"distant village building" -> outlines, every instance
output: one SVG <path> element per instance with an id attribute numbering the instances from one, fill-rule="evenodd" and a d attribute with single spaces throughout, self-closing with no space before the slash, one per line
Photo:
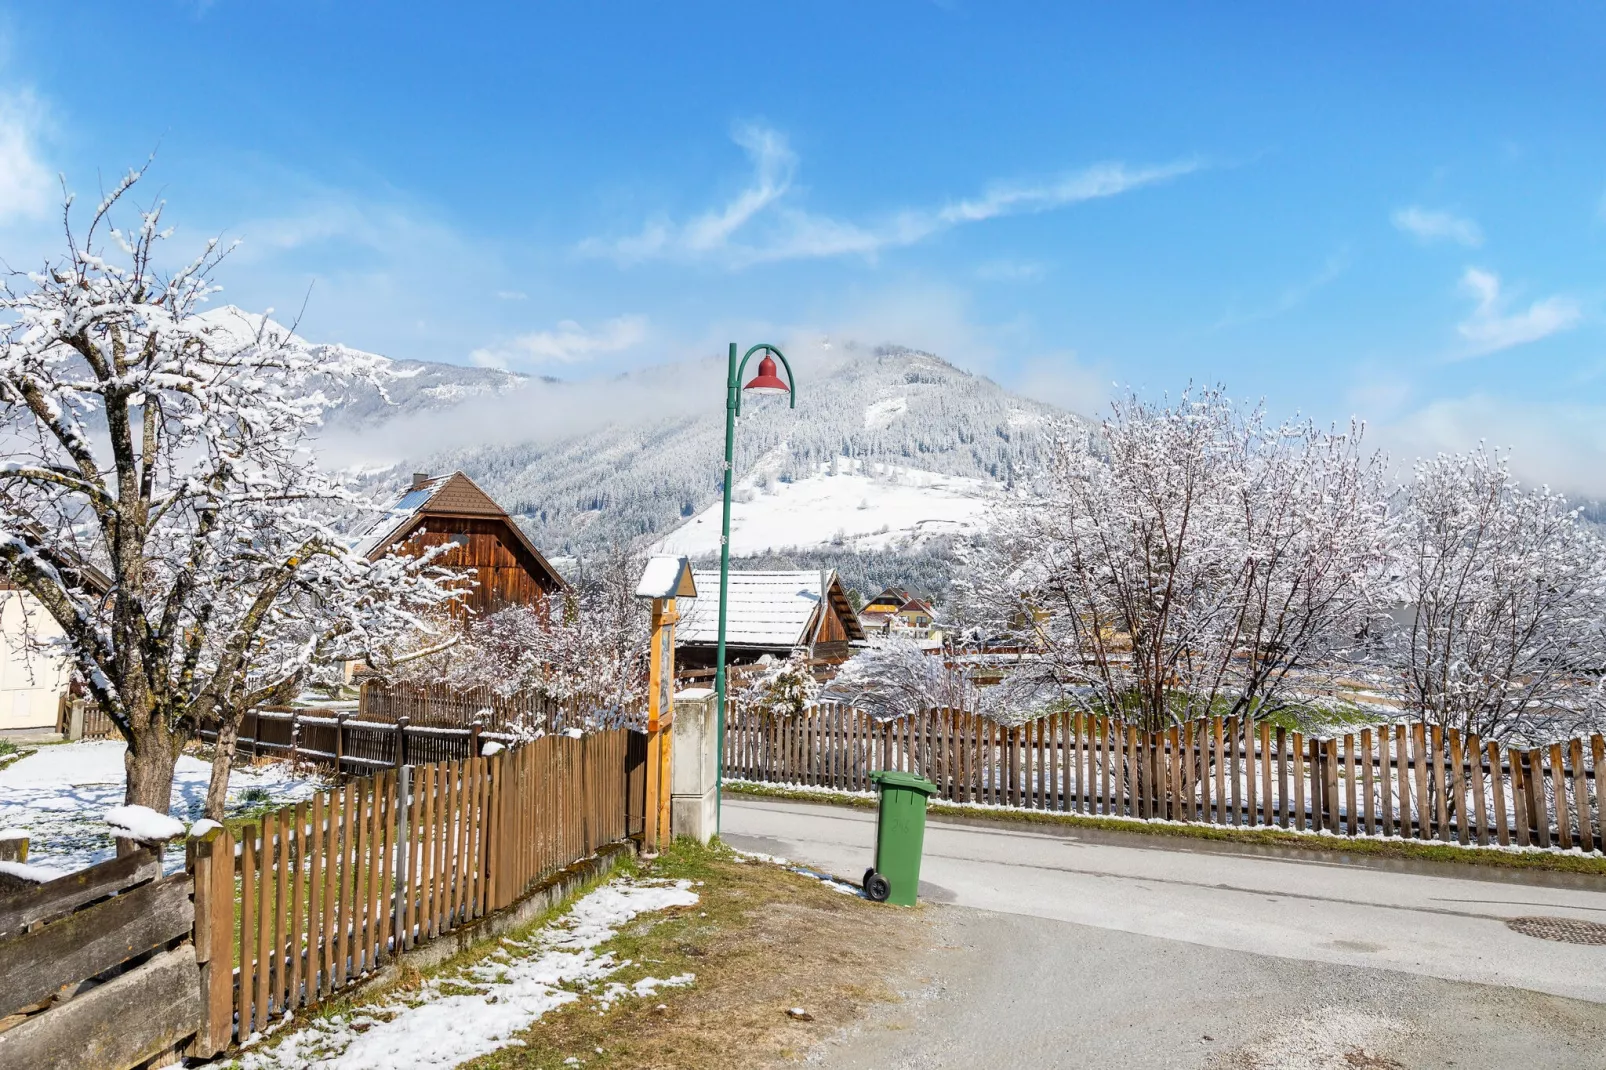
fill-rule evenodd
<path id="1" fill-rule="evenodd" d="M 866 636 L 835 571 L 733 571 L 729 574 L 726 639 L 728 665 L 753 664 L 766 654 L 782 659 L 801 647 L 813 658 L 829 662 L 845 661 L 852 653 L 851 644 L 862 643 Z M 677 630 L 677 665 L 685 669 L 711 669 L 716 663 L 720 580 L 718 570 L 696 570 L 693 575 L 699 597 L 679 602 L 680 620 Z"/>
<path id="2" fill-rule="evenodd" d="M 488 614 L 511 605 L 534 605 L 564 585 L 561 577 L 507 513 L 466 475 L 456 472 L 442 476 L 415 473 L 411 485 L 361 538 L 356 551 L 371 561 L 393 552 L 420 553 L 445 543 L 452 547 L 434 560 L 436 564 L 470 574 L 476 583 L 461 604 L 475 614 Z"/>
<path id="3" fill-rule="evenodd" d="M 904 588 L 892 585 L 864 605 L 858 615 L 862 627 L 869 635 L 888 635 L 897 634 L 915 638 L 934 638 L 935 611 L 929 602 L 913 595 Z"/>

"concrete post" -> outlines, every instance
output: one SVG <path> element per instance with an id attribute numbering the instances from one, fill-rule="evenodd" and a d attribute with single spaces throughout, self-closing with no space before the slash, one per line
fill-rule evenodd
<path id="1" fill-rule="evenodd" d="M 671 729 L 671 827 L 676 838 L 684 837 L 707 843 L 717 832 L 718 771 L 717 756 L 719 729 L 716 713 L 717 703 L 715 690 L 699 688 L 679 692 L 674 699 L 675 714 Z"/>

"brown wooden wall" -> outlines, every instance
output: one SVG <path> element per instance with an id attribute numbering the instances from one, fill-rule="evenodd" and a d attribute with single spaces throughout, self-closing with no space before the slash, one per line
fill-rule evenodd
<path id="1" fill-rule="evenodd" d="M 544 575 L 518 544 L 506 526 L 512 521 L 488 518 L 425 516 L 423 530 L 408 538 L 406 545 L 421 552 L 453 541 L 453 536 L 466 537 L 466 543 L 454 546 L 435 561 L 443 567 L 471 571 L 478 584 L 464 601 L 465 607 L 477 614 L 488 614 L 511 605 L 533 605 L 541 601 L 547 592 Z"/>

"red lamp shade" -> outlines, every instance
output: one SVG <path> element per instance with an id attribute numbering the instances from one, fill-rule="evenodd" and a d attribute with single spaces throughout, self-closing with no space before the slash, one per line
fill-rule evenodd
<path id="1" fill-rule="evenodd" d="M 772 357 L 766 354 L 761 361 L 756 377 L 744 386 L 744 390 L 766 395 L 789 394 L 789 388 L 786 382 L 778 377 L 776 364 Z"/>

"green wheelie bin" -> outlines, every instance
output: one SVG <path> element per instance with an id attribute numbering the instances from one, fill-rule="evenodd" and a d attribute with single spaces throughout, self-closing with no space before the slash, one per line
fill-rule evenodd
<path id="1" fill-rule="evenodd" d="M 936 785 L 917 775 L 895 771 L 872 771 L 871 779 L 879 791 L 875 865 L 863 875 L 864 894 L 873 901 L 913 906 L 916 902 L 923 847 L 927 798 L 939 790 Z"/>

